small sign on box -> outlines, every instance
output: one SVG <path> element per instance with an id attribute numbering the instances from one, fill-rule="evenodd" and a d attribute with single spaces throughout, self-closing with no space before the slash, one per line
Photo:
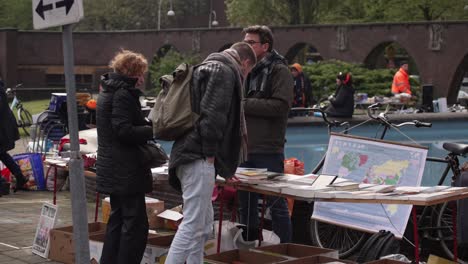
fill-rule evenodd
<path id="1" fill-rule="evenodd" d="M 163 219 L 164 221 L 164 227 L 168 229 L 175 230 L 177 230 L 178 224 L 179 226 L 180 221 L 183 217 L 184 216 L 180 213 L 176 211 L 170 210 L 165 210 L 165 211 L 159 214 L 158 213 L 158 217 Z"/>

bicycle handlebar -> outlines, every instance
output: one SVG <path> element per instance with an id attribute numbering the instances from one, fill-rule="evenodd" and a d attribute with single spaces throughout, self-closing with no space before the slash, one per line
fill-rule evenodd
<path id="1" fill-rule="evenodd" d="M 325 111 L 319 108 L 311 108 L 310 110 L 314 112 L 318 112 L 321 113 L 321 116 L 325 123 L 330 127 L 339 127 L 344 126 L 349 127 L 349 122 L 345 121 L 346 122 L 340 122 L 336 120 L 330 121 L 327 117 Z"/>
<path id="2" fill-rule="evenodd" d="M 373 115 L 370 110 L 376 110 L 382 106 L 382 104 L 378 103 L 377 103 L 370 105 L 367 109 L 367 113 L 368 117 L 381 123 L 386 126 L 401 127 L 405 126 L 410 125 L 417 127 L 417 128 L 422 127 L 432 127 L 432 123 L 426 122 L 422 122 L 417 120 L 409 121 L 398 124 L 390 123 L 387 117 L 386 112 L 381 113 L 377 116 Z"/>
<path id="3" fill-rule="evenodd" d="M 376 110 L 382 106 L 383 105 L 379 103 L 375 103 L 373 104 L 369 106 L 368 106 L 367 110 L 367 114 L 369 118 L 376 120 L 378 120 L 378 117 L 375 117 L 371 112 L 371 110 Z"/>
<path id="4" fill-rule="evenodd" d="M 417 120 L 413 120 L 413 123 L 414 121 L 416 127 L 432 127 L 432 123 L 426 122 L 421 122 Z"/>
<path id="5" fill-rule="evenodd" d="M 14 93 L 16 92 L 17 88 L 21 87 L 21 86 L 24 84 L 20 83 L 18 84 L 13 88 L 7 88 L 6 91 L 7 94 Z"/>

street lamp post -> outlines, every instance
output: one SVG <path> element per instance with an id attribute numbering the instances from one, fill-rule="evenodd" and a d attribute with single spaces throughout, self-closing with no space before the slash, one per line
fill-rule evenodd
<path id="1" fill-rule="evenodd" d="M 160 30 L 161 20 L 161 9 L 162 1 L 164 0 L 159 0 L 158 7 L 158 18 L 157 29 Z M 172 0 L 168 0 L 170 1 L 170 9 L 167 13 L 167 16 L 171 16 L 169 17 L 175 16 L 175 12 L 173 11 L 172 4 Z"/>
<path id="2" fill-rule="evenodd" d="M 218 22 L 216 19 L 216 14 L 215 10 L 213 10 L 210 12 L 209 19 L 209 25 L 208 25 L 210 29 L 213 25 L 214 27 L 218 26 L 219 23 Z"/>

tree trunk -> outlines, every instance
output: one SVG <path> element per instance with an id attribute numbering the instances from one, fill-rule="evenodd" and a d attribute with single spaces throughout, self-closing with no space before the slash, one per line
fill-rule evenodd
<path id="1" fill-rule="evenodd" d="M 299 24 L 301 23 L 300 18 L 300 9 L 299 0 L 288 0 L 288 4 L 290 13 L 290 23 L 288 24 L 295 25 Z"/>

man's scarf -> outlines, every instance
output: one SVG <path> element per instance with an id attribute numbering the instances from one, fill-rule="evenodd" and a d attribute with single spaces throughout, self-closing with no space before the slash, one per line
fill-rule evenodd
<path id="1" fill-rule="evenodd" d="M 279 53 L 273 50 L 259 61 L 250 73 L 246 82 L 248 86 L 246 95 L 251 96 L 257 92 L 261 92 L 263 96 L 264 95 L 268 95 L 267 86 L 267 80 L 272 70 L 274 65 L 281 63 L 287 65 L 285 58 L 280 55 Z"/>
<path id="2" fill-rule="evenodd" d="M 237 70 L 235 72 L 237 76 L 238 84 L 237 83 L 239 97 L 240 101 L 240 127 L 241 145 L 239 157 L 240 161 L 238 162 L 242 163 L 247 160 L 248 148 L 247 150 L 248 144 L 248 136 L 244 109 L 242 101 L 244 97 L 243 93 L 244 89 L 244 79 L 242 75 L 241 76 L 242 71 L 241 62 L 240 58 L 236 50 L 232 49 L 227 49 L 219 54 L 226 58 L 235 66 Z"/>

